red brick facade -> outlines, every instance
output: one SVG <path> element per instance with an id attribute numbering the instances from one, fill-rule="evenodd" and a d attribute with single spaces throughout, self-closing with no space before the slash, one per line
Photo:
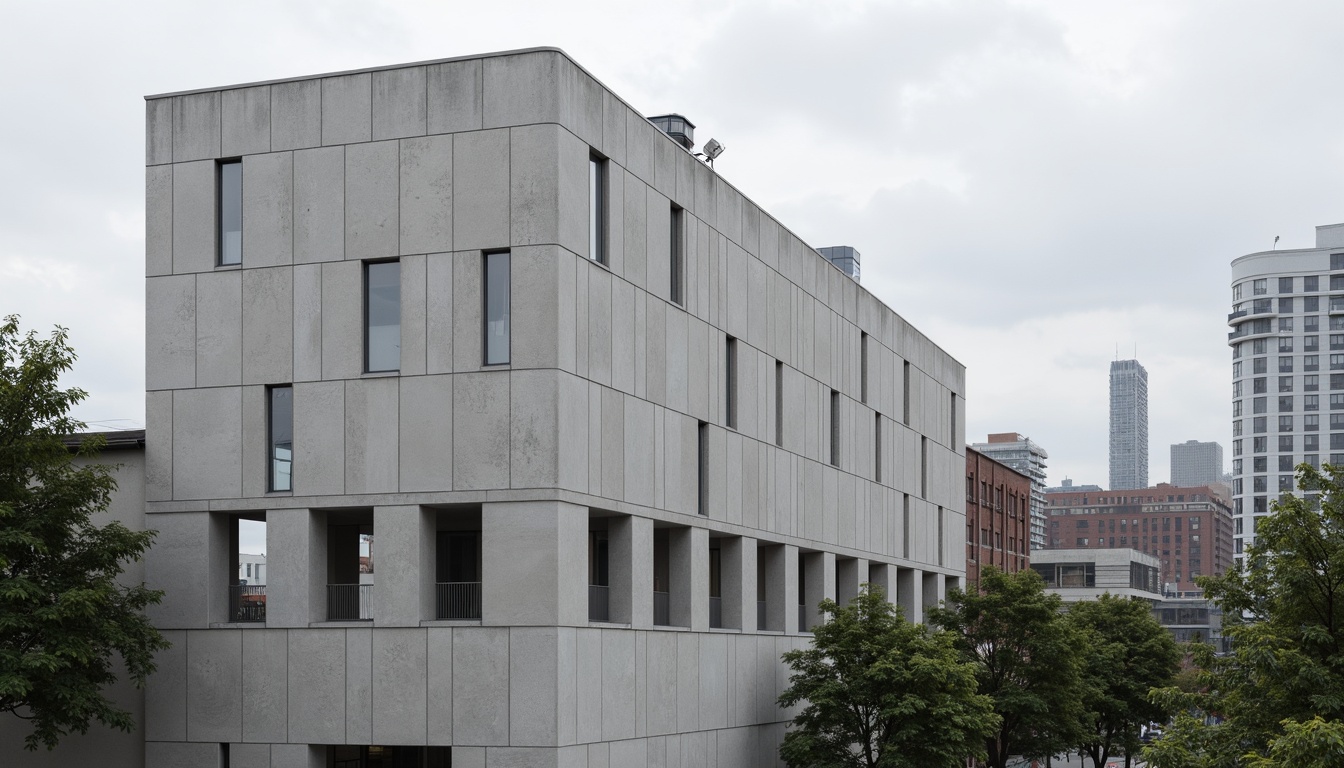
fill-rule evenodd
<path id="1" fill-rule="evenodd" d="M 966 457 L 967 585 L 978 583 L 980 568 L 990 565 L 1011 573 L 1027 568 L 1030 562 L 1029 533 L 1030 478 L 968 447 Z"/>
<path id="2" fill-rule="evenodd" d="M 1233 519 L 1224 486 L 1179 487 L 1160 483 L 1153 488 L 1115 491 L 1078 491 L 1047 494 L 1047 510 L 1050 516 L 1046 548 L 1132 548 L 1152 555 L 1160 560 L 1160 575 L 1163 585 L 1176 584 L 1179 592 L 1198 591 L 1194 576 L 1222 574 L 1233 561 Z"/>

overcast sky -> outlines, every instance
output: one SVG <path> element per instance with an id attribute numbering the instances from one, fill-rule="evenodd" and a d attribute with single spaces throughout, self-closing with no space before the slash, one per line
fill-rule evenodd
<path id="1" fill-rule="evenodd" d="M 968 367 L 968 441 L 1002 430 L 1024 432 L 1050 452 L 1049 482 L 1107 483 L 1108 362 L 1136 354 L 1149 373 L 1150 482 L 1168 480 L 1168 445 L 1189 439 L 1229 441 L 1229 261 L 1268 247 L 1311 247 L 1314 225 L 1344 221 L 1343 3 L 1202 1 L 840 2 L 400 2 L 308 0 L 282 3 L 7 3 L 0 15 L 0 105 L 0 314 L 21 313 L 25 328 L 69 327 L 81 360 L 71 381 L 92 393 L 77 415 L 97 426 L 143 426 L 143 95 L 541 45 L 559 46 L 646 115 L 678 110 L 727 147 L 716 168 L 729 181 L 814 246 L 849 244 L 861 250 L 863 284 Z"/>

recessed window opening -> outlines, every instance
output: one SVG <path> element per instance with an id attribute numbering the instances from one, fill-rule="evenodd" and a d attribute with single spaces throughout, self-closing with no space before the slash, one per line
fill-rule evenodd
<path id="1" fill-rule="evenodd" d="M 487 252 L 484 257 L 485 300 L 484 315 L 484 364 L 490 366 L 510 363 L 511 315 L 511 264 L 509 251 Z"/>
<path id="2" fill-rule="evenodd" d="M 840 395 L 838 391 L 831 389 L 830 400 L 830 463 L 834 466 L 840 466 Z"/>
<path id="3" fill-rule="evenodd" d="M 682 208 L 673 204 L 670 211 L 670 294 L 671 301 L 679 305 L 685 305 L 684 290 L 685 277 L 684 238 L 684 212 Z"/>
<path id="4" fill-rule="evenodd" d="M 910 363 L 906 360 L 903 364 L 903 423 L 909 426 L 910 420 L 910 395 L 911 373 Z"/>
<path id="5" fill-rule="evenodd" d="M 725 392 L 725 421 L 727 426 L 736 430 L 738 426 L 737 409 L 737 339 L 730 336 L 726 338 L 725 353 L 725 370 L 724 374 Z"/>
<path id="6" fill-rule="evenodd" d="M 594 154 L 589 157 L 589 222 L 590 228 L 589 259 L 605 265 L 608 261 L 606 252 L 607 242 L 607 173 L 606 160 Z"/>
<path id="7" fill-rule="evenodd" d="M 775 366 L 775 444 L 783 448 L 784 438 L 784 364 L 780 361 L 776 361 Z"/>
<path id="8" fill-rule="evenodd" d="M 218 167 L 218 212 L 219 222 L 217 263 L 222 266 L 241 264 L 242 256 L 242 160 L 228 160 L 220 163 Z"/>
<path id="9" fill-rule="evenodd" d="M 709 511 L 709 499 L 708 476 L 709 466 L 708 423 L 703 421 L 698 423 L 697 444 L 697 513 L 708 517 Z"/>
<path id="10" fill-rule="evenodd" d="M 269 456 L 268 474 L 270 491 L 292 491 L 293 439 L 293 388 L 289 385 L 270 387 L 268 408 Z"/>
<path id="11" fill-rule="evenodd" d="M 869 357 L 869 339 L 868 334 L 861 332 L 860 345 L 860 383 L 861 403 L 868 404 L 868 379 Z"/>
<path id="12" fill-rule="evenodd" d="M 366 325 L 365 348 L 365 369 L 368 373 L 400 370 L 400 329 L 401 309 L 400 294 L 400 265 L 398 261 L 365 263 L 365 313 Z"/>

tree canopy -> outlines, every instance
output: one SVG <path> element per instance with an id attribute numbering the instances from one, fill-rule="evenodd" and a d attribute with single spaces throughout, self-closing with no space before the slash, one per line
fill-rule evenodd
<path id="1" fill-rule="evenodd" d="M 975 665 L 979 692 L 990 697 L 1001 724 L 986 740 L 985 751 L 991 768 L 1005 768 L 1011 755 L 1019 755 L 1031 759 L 1047 757 L 1080 743 L 1083 690 L 1077 648 L 1080 637 L 1061 609 L 1060 597 L 1045 593 L 1043 580 L 1033 569 L 1007 574 L 991 567 L 982 571 L 979 583 L 966 590 L 952 590 L 942 608 L 929 609 L 930 621 L 954 633 L 961 655 Z"/>
<path id="2" fill-rule="evenodd" d="M 75 358 L 65 330 L 58 327 L 47 340 L 19 332 L 18 318 L 10 315 L 0 325 L 0 710 L 31 721 L 25 746 L 54 748 L 65 734 L 86 732 L 94 720 L 126 731 L 134 730 L 133 717 L 104 696 L 103 689 L 116 680 L 118 664 L 138 686 L 154 668 L 152 654 L 168 645 L 145 617 L 142 610 L 162 597 L 160 592 L 117 582 L 126 562 L 139 559 L 150 545 L 153 533 L 134 531 L 115 521 L 96 527 L 90 516 L 106 510 L 116 486 L 110 466 L 92 461 L 104 441 L 89 437 L 73 453 L 64 441 L 85 427 L 68 413 L 87 394 L 78 388 L 60 389 L 59 377 L 72 368 Z"/>
<path id="3" fill-rule="evenodd" d="M 1255 521 L 1255 542 L 1246 549 L 1245 560 L 1220 577 L 1202 577 L 1199 583 L 1224 611 L 1224 634 L 1232 639 L 1232 653 L 1216 657 L 1211 647 L 1197 648 L 1200 690 L 1191 694 L 1172 687 L 1153 692 L 1156 701 L 1183 710 L 1161 740 L 1144 750 L 1153 768 L 1255 768 L 1344 766 L 1344 467 L 1325 465 L 1323 472 L 1304 464 L 1297 468 L 1298 485 L 1304 495 L 1286 494 L 1273 505 L 1271 514 Z"/>
<path id="4" fill-rule="evenodd" d="M 811 648 L 787 652 L 782 658 L 792 668 L 791 685 L 778 700 L 782 707 L 802 706 L 779 751 L 787 765 L 843 768 L 962 768 L 968 756 L 983 756 L 985 738 L 999 726 L 989 698 L 976 693 L 975 668 L 957 653 L 952 635 L 910 622 L 888 602 L 881 589 L 867 585 L 846 607 L 825 599 L 819 607 L 830 619 L 815 627 Z"/>

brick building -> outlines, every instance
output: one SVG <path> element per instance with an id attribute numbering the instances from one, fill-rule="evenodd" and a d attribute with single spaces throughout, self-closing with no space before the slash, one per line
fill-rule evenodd
<path id="1" fill-rule="evenodd" d="M 1048 548 L 1132 548 L 1156 557 L 1160 562 L 1162 584 L 1166 593 L 1196 593 L 1195 576 L 1221 574 L 1232 562 L 1233 525 L 1230 505 L 1223 486 L 1178 487 L 1164 483 L 1147 489 L 1104 491 L 1080 491 L 1047 494 L 1047 502 L 1050 513 Z"/>
<path id="2" fill-rule="evenodd" d="M 1006 572 L 1014 572 L 1027 568 L 1030 556 L 1029 508 L 1031 489 L 1031 478 L 969 447 L 966 451 L 967 584 L 978 582 L 981 565 L 992 565 Z"/>

